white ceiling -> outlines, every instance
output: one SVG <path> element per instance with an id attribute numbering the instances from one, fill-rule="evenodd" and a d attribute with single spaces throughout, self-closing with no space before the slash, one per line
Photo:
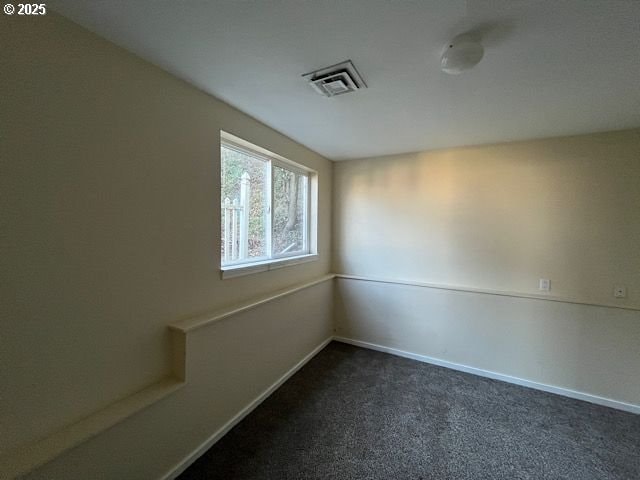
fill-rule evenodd
<path id="1" fill-rule="evenodd" d="M 226 0 L 213 1 L 161 0 L 111 1 L 59 0 L 47 3 L 63 15 L 234 106 L 331 159 L 347 159 L 447 147 L 592 132 L 640 126 L 640 1 L 634 0 Z M 301 78 L 301 74 L 351 58 L 370 88 L 330 99 L 318 96 Z M 482 32 L 486 56 L 476 68 L 457 77 L 440 72 L 439 57 L 449 38 L 474 28 Z"/>

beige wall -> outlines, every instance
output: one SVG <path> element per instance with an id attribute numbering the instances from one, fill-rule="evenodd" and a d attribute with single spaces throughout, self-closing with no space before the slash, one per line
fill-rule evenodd
<path id="1" fill-rule="evenodd" d="M 610 133 L 467 148 L 460 148 L 336 163 L 334 177 L 335 272 L 537 294 L 539 278 L 551 279 L 551 296 L 571 297 L 580 301 L 640 306 L 640 129 Z M 616 284 L 627 285 L 627 299 L 614 300 L 613 289 Z"/>
<path id="2" fill-rule="evenodd" d="M 187 385 L 176 393 L 144 410 L 26 476 L 24 480 L 152 480 L 165 478 L 207 440 L 260 394 L 331 335 L 332 317 L 332 282 L 328 281 L 238 314 L 189 334 L 187 357 L 189 379 Z"/>
<path id="3" fill-rule="evenodd" d="M 334 226 L 335 272 L 360 276 L 477 289 L 487 292 L 514 292 L 516 297 L 345 279 L 337 281 L 335 321 L 338 335 L 531 381 L 639 405 L 640 337 L 640 181 L 640 129 L 594 135 L 445 150 L 336 163 L 334 170 Z M 516 295 L 537 296 L 538 278 L 551 278 L 551 297 L 589 303 L 628 306 L 633 310 L 521 298 Z M 614 299 L 614 284 L 626 285 L 628 298 Z"/>
<path id="4" fill-rule="evenodd" d="M 525 384 L 536 383 L 536 388 L 555 387 L 565 395 L 582 394 L 579 398 L 601 397 L 590 401 L 612 400 L 633 406 L 632 410 L 640 414 L 640 311 L 495 295 L 339 278 L 336 285 L 335 322 L 338 336 L 395 349 L 470 368 L 523 380 Z M 617 408 L 630 408 L 617 404 Z"/>
<path id="5" fill-rule="evenodd" d="M 45 435 L 151 383 L 170 372 L 168 322 L 225 307 L 327 274 L 330 263 L 330 215 L 332 163 L 262 124 L 51 12 L 45 17 L 0 17 L 0 55 L 2 78 L 1 136 L 2 246 L 2 305 L 0 363 L 0 453 Z M 222 281 L 219 270 L 219 129 L 235 134 L 319 172 L 319 261 Z M 287 314 L 302 323 L 295 326 L 283 319 L 265 339 L 248 337 L 248 345 L 274 361 L 259 379 L 234 376 L 238 382 L 270 383 L 309 351 L 308 347 L 326 338 L 329 318 L 299 314 L 300 304 L 293 302 Z M 171 400 L 188 425 L 197 420 L 208 427 L 222 420 L 195 417 L 186 393 Z M 260 322 L 277 322 L 276 318 L 254 319 L 254 325 L 228 324 L 244 334 L 261 331 Z M 220 362 L 232 370 L 240 354 L 226 348 Z M 209 388 L 197 402 L 210 404 L 218 393 Z M 234 399 L 219 399 L 224 408 L 242 408 Z M 147 412 L 145 421 L 163 423 L 163 419 Z M 190 448 L 198 444 L 191 436 Z M 216 383 L 215 375 L 206 381 Z"/>

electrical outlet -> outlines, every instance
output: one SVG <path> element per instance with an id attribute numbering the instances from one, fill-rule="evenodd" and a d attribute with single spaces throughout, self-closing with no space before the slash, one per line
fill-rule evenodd
<path id="1" fill-rule="evenodd" d="M 626 296 L 626 287 L 624 286 L 615 286 L 614 289 L 614 297 L 617 298 L 625 298 Z"/>
<path id="2" fill-rule="evenodd" d="M 542 277 L 539 281 L 539 289 L 540 291 L 549 292 L 550 290 L 550 280 L 548 279 L 542 279 Z"/>

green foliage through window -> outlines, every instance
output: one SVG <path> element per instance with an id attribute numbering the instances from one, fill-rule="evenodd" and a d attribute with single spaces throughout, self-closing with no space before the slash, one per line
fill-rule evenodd
<path id="1" fill-rule="evenodd" d="M 285 256 L 308 253 L 308 217 L 309 175 L 296 169 L 241 148 L 223 142 L 221 148 L 221 256 L 223 265 L 256 261 Z"/>

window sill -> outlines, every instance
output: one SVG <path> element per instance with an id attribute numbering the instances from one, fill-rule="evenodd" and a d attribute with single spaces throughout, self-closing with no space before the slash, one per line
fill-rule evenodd
<path id="1" fill-rule="evenodd" d="M 318 254 L 306 254 L 303 255 L 259 262 L 248 264 L 221 267 L 221 278 L 225 279 L 263 272 L 300 264 L 314 261 L 318 259 Z"/>

